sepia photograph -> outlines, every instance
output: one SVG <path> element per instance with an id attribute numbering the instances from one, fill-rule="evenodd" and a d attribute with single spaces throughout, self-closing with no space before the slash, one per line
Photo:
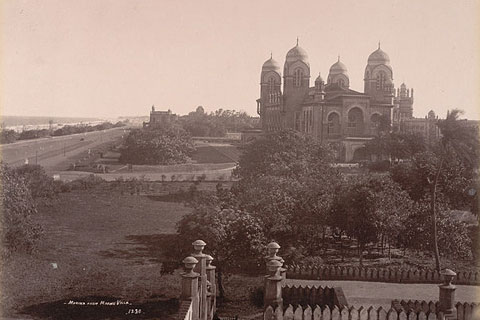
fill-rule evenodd
<path id="1" fill-rule="evenodd" d="M 408 320 L 480 320 L 480 176 L 480 0 L 430 0 L 256 0 L 236 1 L 228 0 L 2 0 L 0 10 L 0 320 Z"/>

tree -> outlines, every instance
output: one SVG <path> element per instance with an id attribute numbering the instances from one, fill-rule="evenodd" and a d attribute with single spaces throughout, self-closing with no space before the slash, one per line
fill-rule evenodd
<path id="1" fill-rule="evenodd" d="M 283 177 L 304 178 L 310 176 L 322 177 L 327 173 L 339 173 L 330 166 L 334 158 L 333 151 L 328 147 L 323 145 L 312 137 L 300 134 L 292 130 L 285 130 L 279 132 L 267 134 L 264 139 L 258 139 L 247 145 L 239 160 L 238 164 L 234 171 L 234 175 L 240 178 L 242 182 L 248 182 L 256 179 L 262 176 L 276 176 Z"/>
<path id="2" fill-rule="evenodd" d="M 369 141 L 365 145 L 366 150 L 370 155 L 374 155 L 379 159 L 385 158 L 393 161 L 411 159 L 416 154 L 426 150 L 426 145 L 422 137 L 417 135 L 412 134 L 394 133 L 389 132 L 380 135 Z"/>
<path id="3" fill-rule="evenodd" d="M 430 213 L 432 217 L 433 229 L 433 244 L 436 268 L 439 272 L 441 268 L 438 243 L 437 220 L 437 190 L 441 175 L 443 172 L 445 163 L 450 156 L 456 156 L 462 164 L 472 169 L 478 165 L 478 155 L 479 145 L 478 136 L 472 128 L 465 125 L 459 119 L 459 115 L 463 112 L 455 108 L 453 111 L 448 113 L 445 120 L 440 120 L 438 124 L 442 135 L 438 148 L 439 160 L 436 167 L 434 179 L 429 181 L 431 186 L 430 191 Z"/>
<path id="4" fill-rule="evenodd" d="M 16 172 L 5 165 L 1 164 L 0 171 L 1 182 L 0 186 L 1 202 L 0 240 L 1 242 L 2 255 L 7 256 L 15 252 L 19 252 L 30 253 L 35 250 L 35 245 L 42 231 L 40 226 L 34 222 L 32 218 L 37 212 L 34 201 L 28 188 L 25 183 L 24 179 Z"/>
<path id="5" fill-rule="evenodd" d="M 377 241 L 378 237 L 378 229 L 375 224 L 374 207 L 374 194 L 367 186 L 360 184 L 347 184 L 341 188 L 334 199 L 331 211 L 330 220 L 330 225 L 346 232 L 346 234 L 353 237 L 357 240 L 359 249 L 359 256 L 360 266 L 363 266 L 363 251 L 367 243 Z"/>
<path id="6" fill-rule="evenodd" d="M 214 257 L 218 275 L 220 298 L 224 298 L 224 292 L 222 280 L 224 273 L 231 273 L 237 270 L 249 270 L 258 271 L 266 242 L 261 225 L 257 219 L 247 212 L 230 208 L 222 208 L 220 199 L 215 195 L 207 193 L 200 197 L 192 204 L 194 208 L 193 212 L 182 217 L 177 226 L 178 240 L 175 244 L 175 253 L 184 256 L 190 254 L 192 249 L 191 243 L 197 239 L 203 239 L 207 244 L 208 252 Z"/>
<path id="7" fill-rule="evenodd" d="M 154 165 L 158 164 L 165 165 L 183 163 L 187 161 L 195 149 L 189 135 L 180 127 L 168 127 L 152 128 L 132 130 L 126 138 L 122 147 L 120 160 L 122 163 L 139 164 L 149 164 Z"/>
<path id="8" fill-rule="evenodd" d="M 362 264 L 363 252 L 366 244 L 370 242 L 375 242 L 381 237 L 386 237 L 389 241 L 396 241 L 403 230 L 403 222 L 407 216 L 411 215 L 414 210 L 413 202 L 405 191 L 401 190 L 401 187 L 386 176 L 361 176 L 349 178 L 337 188 L 329 216 L 329 224 L 333 227 L 345 231 L 347 235 L 354 237 L 358 241 L 360 258 L 360 264 Z"/>
<path id="9" fill-rule="evenodd" d="M 267 237 L 300 248 L 304 248 L 308 254 L 318 250 L 318 243 L 325 235 L 325 213 L 331 204 L 334 187 L 342 178 L 338 170 L 332 167 L 333 154 L 332 150 L 310 137 L 299 134 L 293 131 L 284 131 L 269 134 L 263 139 L 256 140 L 246 147 L 233 174 L 241 179 L 231 188 L 239 207 L 260 218 Z"/>

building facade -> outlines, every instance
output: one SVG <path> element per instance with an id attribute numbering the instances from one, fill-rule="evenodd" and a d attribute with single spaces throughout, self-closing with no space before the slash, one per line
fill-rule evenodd
<path id="1" fill-rule="evenodd" d="M 379 47 L 368 58 L 364 76 L 364 93 L 350 89 L 348 69 L 340 59 L 331 66 L 326 83 L 320 75 L 314 80 L 314 86 L 310 86 L 310 66 L 308 56 L 305 50 L 298 44 L 287 53 L 282 74 L 279 64 L 272 57 L 263 64 L 260 79 L 260 97 L 257 101 L 257 111 L 261 118 L 262 131 L 269 132 L 285 129 L 293 129 L 313 136 L 326 143 L 334 143 L 339 151 L 338 160 L 347 162 L 365 159 L 364 144 L 378 134 L 383 121 L 399 127 L 401 119 L 411 119 L 413 112 L 413 89 L 408 89 L 404 83 L 396 90 L 393 81 L 393 72 L 388 55 Z"/>
<path id="2" fill-rule="evenodd" d="M 155 106 L 152 106 L 150 114 L 150 117 L 149 122 L 145 122 L 143 123 L 143 127 L 160 127 L 169 124 L 178 118 L 176 115 L 172 113 L 170 109 L 166 111 L 160 111 L 155 109 Z"/>

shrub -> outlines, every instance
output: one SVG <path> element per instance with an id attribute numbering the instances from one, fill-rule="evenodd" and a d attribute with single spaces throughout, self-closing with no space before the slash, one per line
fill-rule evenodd
<path id="1" fill-rule="evenodd" d="M 33 221 L 32 217 L 37 213 L 37 211 L 33 197 L 22 176 L 15 170 L 13 170 L 2 164 L 0 170 L 1 183 L 0 188 L 2 211 L 0 217 L 0 236 L 2 255 L 7 256 L 14 252 L 21 252 L 30 253 L 35 250 L 35 245 L 42 232 L 41 227 Z"/>
<path id="2" fill-rule="evenodd" d="M 58 192 L 58 183 L 55 183 L 54 179 L 46 174 L 45 170 L 39 165 L 32 165 L 28 164 L 12 169 L 12 170 L 24 179 L 25 183 L 27 187 L 30 191 L 31 195 L 34 199 L 42 198 L 47 199 L 52 199 Z"/>

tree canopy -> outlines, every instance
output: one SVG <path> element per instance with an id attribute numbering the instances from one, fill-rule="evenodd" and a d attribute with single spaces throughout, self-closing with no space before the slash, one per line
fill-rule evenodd
<path id="1" fill-rule="evenodd" d="M 155 128 L 137 129 L 130 131 L 129 135 L 125 138 L 121 152 L 120 162 L 124 163 L 135 164 L 166 165 L 182 163 L 186 162 L 195 149 L 189 135 L 181 128 L 173 126 Z"/>

